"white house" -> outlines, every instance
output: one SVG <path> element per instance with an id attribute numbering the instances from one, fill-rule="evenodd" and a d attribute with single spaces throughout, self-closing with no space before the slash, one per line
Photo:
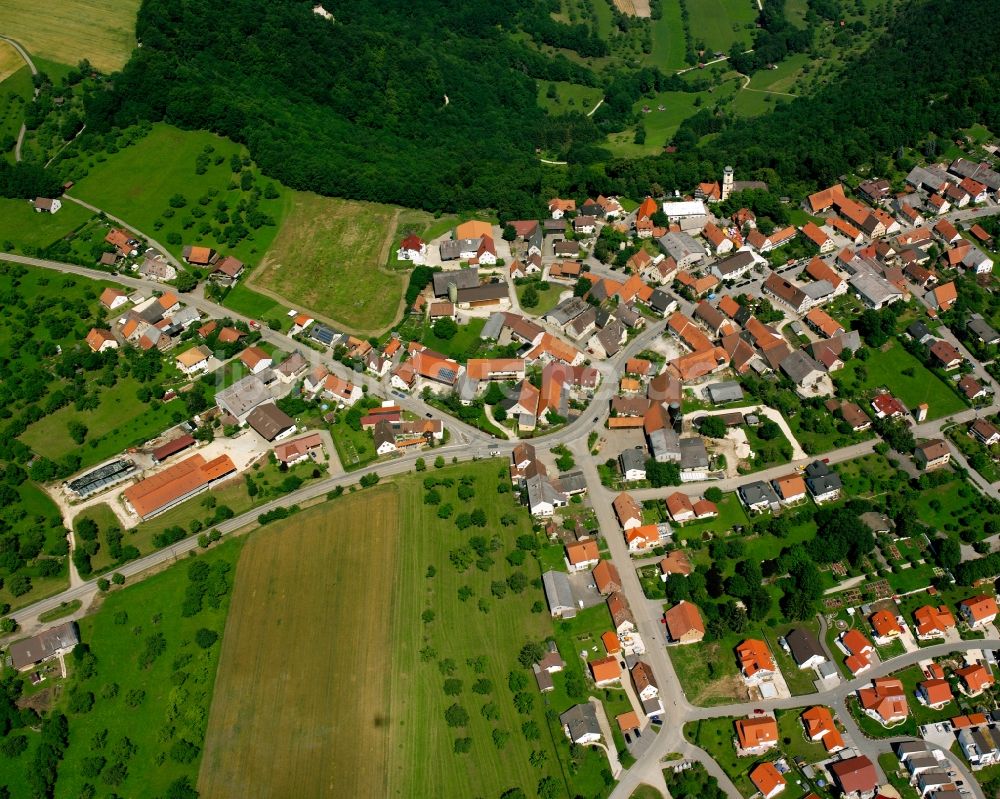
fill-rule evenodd
<path id="1" fill-rule="evenodd" d="M 43 198 L 39 197 L 34 200 L 33 206 L 34 210 L 38 213 L 46 212 L 52 214 L 58 213 L 62 205 L 61 201 L 57 198 Z"/>
<path id="2" fill-rule="evenodd" d="M 397 251 L 397 260 L 409 261 L 417 265 L 422 265 L 426 263 L 427 249 L 427 243 L 417 236 L 412 234 L 407 236 L 402 240 L 400 248 Z"/>
<path id="3" fill-rule="evenodd" d="M 177 356 L 176 363 L 178 369 L 187 375 L 192 375 L 207 370 L 212 353 L 210 349 L 205 345 L 201 345 L 189 349 Z"/>

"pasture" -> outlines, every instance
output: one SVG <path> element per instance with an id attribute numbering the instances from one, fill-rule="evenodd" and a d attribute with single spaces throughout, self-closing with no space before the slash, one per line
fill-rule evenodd
<path id="1" fill-rule="evenodd" d="M 0 245 L 4 250 L 24 253 L 27 249 L 43 249 L 83 226 L 93 215 L 90 211 L 70 201 L 64 201 L 61 209 L 55 214 L 36 212 L 30 200 L 0 198 Z"/>
<path id="2" fill-rule="evenodd" d="M 562 81 L 556 82 L 538 81 L 538 104 L 550 113 L 558 114 L 572 112 L 589 113 L 602 97 L 602 89 Z M 550 96 L 550 86 L 555 87 L 555 97 Z"/>
<path id="3" fill-rule="evenodd" d="M 72 189 L 73 195 L 122 219 L 158 241 L 179 258 L 184 244 L 201 244 L 234 256 L 252 265 L 258 263 L 276 235 L 285 215 L 288 203 L 286 190 L 278 183 L 261 176 L 250 162 L 245 148 L 229 140 L 204 131 L 183 131 L 164 124 L 155 124 L 147 135 L 109 156 L 100 156 Z M 254 189 L 241 189 L 242 175 L 251 175 L 253 185 L 265 191 L 259 202 L 259 210 L 273 220 L 273 224 L 251 229 L 248 236 L 234 246 L 229 246 L 224 231 L 238 205 L 249 200 Z M 198 174 L 196 161 L 201 156 L 208 156 L 202 174 Z M 273 187 L 275 196 L 267 198 L 267 187 Z M 171 233 L 178 237 L 171 243 Z M 233 157 L 238 159 L 234 170 Z"/>
<path id="4" fill-rule="evenodd" d="M 667 72 L 685 68 L 685 40 L 679 0 L 662 0 L 662 15 L 659 19 L 651 20 L 652 30 L 652 51 L 645 61 L 650 65 L 659 67 Z"/>
<path id="5" fill-rule="evenodd" d="M 758 13 L 754 0 L 699 0 L 688 4 L 690 20 L 690 28 L 696 49 L 703 43 L 707 49 L 706 60 L 716 51 L 728 52 L 734 42 L 749 48 L 752 27 Z"/>
<path id="6" fill-rule="evenodd" d="M 377 333 L 390 326 L 396 318 L 405 286 L 404 275 L 384 269 L 395 234 L 397 210 L 391 206 L 329 198 L 307 193 L 294 193 L 285 222 L 258 269 L 250 277 L 248 286 L 281 298 L 291 306 L 363 334 Z"/>
<path id="7" fill-rule="evenodd" d="M 84 58 L 100 71 L 108 73 L 121 69 L 129 58 L 135 46 L 135 20 L 140 0 L 58 0 L 46 3 L 41 10 L 36 0 L 4 0 L 3 33 L 21 43 L 30 53 L 73 66 Z"/>
<path id="8" fill-rule="evenodd" d="M 542 594 L 533 588 L 497 599 L 490 587 L 513 573 L 504 557 L 517 535 L 529 532 L 528 520 L 509 494 L 497 494 L 499 462 L 492 461 L 424 474 L 453 482 L 438 487 L 443 503 L 463 507 L 456 495 L 458 478 L 471 475 L 474 494 L 465 504 L 484 509 L 487 535 L 495 535 L 501 547 L 478 567 L 469 564 L 459 572 L 448 554 L 467 547 L 472 538 L 425 501 L 423 481 L 410 476 L 320 505 L 252 535 L 236 573 L 235 609 L 228 622 L 198 787 L 203 797 L 318 795 L 381 797 L 498 795 L 515 785 L 532 792 L 541 776 L 560 772 L 533 682 L 526 690 L 536 696 L 529 714 L 515 712 L 507 686 L 508 671 L 519 670 L 515 656 L 525 640 L 552 633 L 548 615 L 529 611 Z M 466 707 L 469 717 L 460 728 L 448 728 L 443 713 L 452 703 Z M 520 723 L 532 720 L 543 732 L 540 740 L 525 740 Z M 527 761 L 533 749 L 546 753 L 548 763 L 540 770 Z M 447 694 L 441 688 L 446 677 L 457 680 L 457 693 Z M 454 740 L 469 738 L 467 754 L 454 752 Z M 509 733 L 501 749 L 495 743 L 494 730 Z M 465 586 L 473 593 L 464 602 L 457 591 Z M 515 518 L 507 527 L 499 523 L 502 514 Z"/>

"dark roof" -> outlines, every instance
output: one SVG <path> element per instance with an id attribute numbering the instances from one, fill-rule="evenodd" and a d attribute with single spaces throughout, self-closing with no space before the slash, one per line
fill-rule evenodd
<path id="1" fill-rule="evenodd" d="M 819 656 L 826 659 L 826 655 L 817 639 L 812 632 L 804 628 L 795 628 L 785 635 L 785 640 L 791 651 L 792 656 L 796 662 L 800 666 L 814 656 Z"/>
<path id="2" fill-rule="evenodd" d="M 268 441 L 272 441 L 281 433 L 295 425 L 295 421 L 274 405 L 270 403 L 266 403 L 255 408 L 249 413 L 246 420 L 248 425 Z"/>
<path id="3" fill-rule="evenodd" d="M 435 272 L 433 276 L 433 288 L 435 296 L 447 296 L 449 284 L 454 284 L 457 290 L 479 286 L 478 268 L 473 267 L 464 269 Z"/>
<path id="4" fill-rule="evenodd" d="M 182 435 L 166 443 L 152 451 L 152 456 L 157 462 L 162 461 L 171 456 L 178 453 L 191 446 L 195 443 L 195 439 L 190 435 Z"/>
<path id="5" fill-rule="evenodd" d="M 13 667 L 19 670 L 27 666 L 32 665 L 52 656 L 57 650 L 71 648 L 79 642 L 79 633 L 75 622 L 69 621 L 43 631 L 30 638 L 14 642 L 9 646 L 8 651 Z"/>
<path id="6" fill-rule="evenodd" d="M 509 297 L 508 287 L 503 283 L 489 283 L 466 288 L 457 289 L 457 302 L 474 302 L 486 300 L 495 300 Z"/>

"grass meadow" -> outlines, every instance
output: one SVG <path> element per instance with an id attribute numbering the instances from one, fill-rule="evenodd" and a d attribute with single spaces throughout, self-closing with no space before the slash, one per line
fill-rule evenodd
<path id="1" fill-rule="evenodd" d="M 424 487 L 419 479 L 406 478 L 334 500 L 253 534 L 238 568 L 234 611 L 228 625 L 199 784 L 202 797 L 298 795 L 415 796 L 495 796 L 516 785 L 533 794 L 539 779 L 547 773 L 564 782 L 533 681 L 526 690 L 535 699 L 530 714 L 518 715 L 507 686 L 508 671 L 519 670 L 515 656 L 525 640 L 552 634 L 549 616 L 529 609 L 542 595 L 536 587 L 500 598 L 491 595 L 491 581 L 504 580 L 513 570 L 504 559 L 517 535 L 529 532 L 528 517 L 515 507 L 512 494 L 497 494 L 499 463 L 492 461 L 424 474 L 436 478 L 472 477 L 475 494 L 466 505 L 485 510 L 488 530 L 501 544 L 483 571 L 472 565 L 460 573 L 449 561 L 449 553 L 468 544 L 471 536 L 424 502 Z M 465 726 L 449 729 L 442 714 L 454 702 L 470 714 Z M 543 732 L 540 740 L 527 741 L 519 728 L 529 719 Z M 444 503 L 462 507 L 452 487 L 438 487 Z M 527 762 L 532 750 L 545 752 L 546 766 L 537 770 Z M 446 695 L 441 686 L 447 676 L 461 681 L 455 695 Z M 470 738 L 468 753 L 454 753 L 454 740 Z M 510 733 L 502 749 L 494 745 L 493 730 Z M 503 514 L 516 516 L 516 523 L 505 527 L 498 521 Z M 457 590 L 466 585 L 473 594 L 461 602 Z M 489 704 L 497 719 L 487 719 L 480 710 Z"/>
<path id="2" fill-rule="evenodd" d="M 64 201 L 62 207 L 56 214 L 40 213 L 35 211 L 29 200 L 0 198 L 0 248 L 9 251 L 24 251 L 25 247 L 43 249 L 80 228 L 93 216 L 92 212 L 70 201 Z"/>
<path id="3" fill-rule="evenodd" d="M 6 42 L 0 41 L 0 83 L 21 69 L 25 67 L 24 61 L 12 45 Z"/>
<path id="4" fill-rule="evenodd" d="M 261 189 L 272 183 L 278 196 L 270 199 L 262 197 L 258 203 L 261 211 L 276 222 L 250 231 L 250 236 L 232 248 L 226 245 L 216 218 L 218 204 L 223 201 L 230 211 L 251 195 L 240 188 L 240 175 L 231 169 L 231 156 L 247 157 L 247 149 L 229 140 L 204 131 L 183 131 L 164 124 L 155 124 L 147 135 L 116 153 L 94 163 L 72 189 L 73 195 L 127 222 L 158 241 L 179 258 L 184 244 L 211 246 L 223 253 L 232 255 L 252 265 L 258 263 L 278 232 L 288 207 L 288 194 L 280 184 L 263 177 L 251 165 L 248 169 Z M 211 157 L 203 175 L 196 174 L 196 158 L 205 152 Z M 184 198 L 184 206 L 175 209 L 168 203 L 176 194 Z M 171 232 L 181 236 L 182 245 L 170 245 L 166 239 Z M 205 216 L 195 217 L 202 210 Z M 206 225 L 211 230 L 202 232 Z"/>
<path id="5" fill-rule="evenodd" d="M 405 286 L 404 276 L 384 269 L 395 232 L 397 210 L 391 206 L 322 197 L 309 193 L 295 193 L 292 198 L 290 212 L 260 267 L 250 278 L 250 286 L 278 295 L 294 307 L 361 333 L 377 333 L 390 326 L 396 318 Z"/>
<path id="6" fill-rule="evenodd" d="M 690 25 L 691 33 L 695 43 L 704 43 L 707 48 L 706 60 L 716 51 L 728 52 L 733 43 L 739 43 L 749 48 L 751 31 L 746 25 L 753 23 L 758 13 L 753 0 L 698 0 L 689 4 Z"/>
<path id="7" fill-rule="evenodd" d="M 4 0 L 3 33 L 21 43 L 31 54 L 74 65 L 84 58 L 100 71 L 109 73 L 123 67 L 135 47 L 135 19 L 140 4 L 139 0 L 59 0 L 45 4 L 42 11 L 35 0 Z"/>
<path id="8" fill-rule="evenodd" d="M 680 3 L 676 0 L 665 0 L 662 4 L 662 17 L 657 20 L 651 20 L 652 28 L 652 51 L 646 61 L 651 65 L 657 66 L 667 72 L 685 68 L 685 39 L 681 17 Z"/>

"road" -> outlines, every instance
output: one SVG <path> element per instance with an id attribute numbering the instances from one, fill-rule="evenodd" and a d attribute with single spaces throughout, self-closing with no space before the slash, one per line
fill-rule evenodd
<path id="1" fill-rule="evenodd" d="M 26 49 L 19 43 L 15 40 L 0 34 L 0 40 L 4 41 L 11 45 L 23 59 L 31 71 L 32 75 L 37 75 L 38 71 Z M 26 134 L 26 125 L 22 123 L 19 130 L 15 145 L 15 162 L 21 162 L 21 150 L 24 138 Z M 37 97 L 39 91 L 36 87 L 33 94 Z"/>

